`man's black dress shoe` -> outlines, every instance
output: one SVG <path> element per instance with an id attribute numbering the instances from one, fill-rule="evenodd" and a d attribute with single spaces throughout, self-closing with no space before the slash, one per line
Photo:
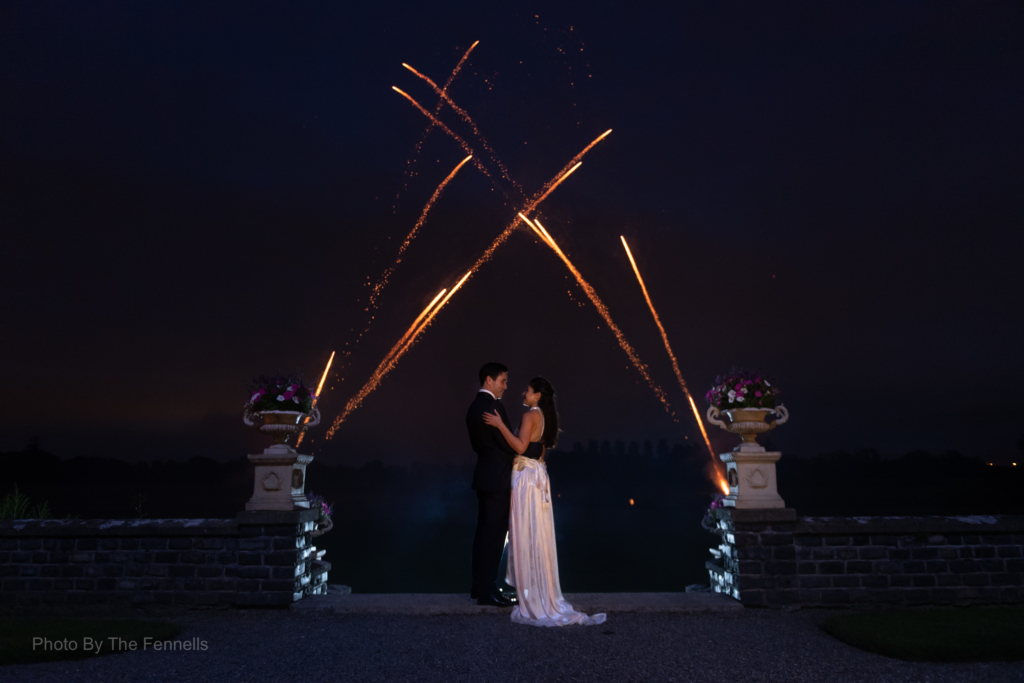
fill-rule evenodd
<path id="1" fill-rule="evenodd" d="M 509 592 L 499 590 L 499 595 L 507 599 L 511 600 L 513 604 L 518 604 L 517 596 L 515 591 L 507 591 Z M 479 594 L 474 588 L 470 594 L 470 600 L 476 600 L 479 598 Z"/>
<path id="2" fill-rule="evenodd" d="M 497 593 L 481 594 L 477 599 L 477 605 L 483 605 L 501 607 L 511 607 L 517 603 Z"/>

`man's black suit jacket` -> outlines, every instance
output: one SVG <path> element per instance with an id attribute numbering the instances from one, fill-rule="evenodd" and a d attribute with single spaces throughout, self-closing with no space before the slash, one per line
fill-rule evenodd
<path id="1" fill-rule="evenodd" d="M 483 421 L 483 413 L 497 411 L 505 425 L 512 429 L 503 405 L 489 393 L 480 391 L 469 408 L 466 419 L 471 444 L 478 457 L 473 477 L 472 489 L 481 492 L 510 490 L 511 486 L 511 476 L 513 463 L 516 453 L 497 428 L 486 425 Z"/>

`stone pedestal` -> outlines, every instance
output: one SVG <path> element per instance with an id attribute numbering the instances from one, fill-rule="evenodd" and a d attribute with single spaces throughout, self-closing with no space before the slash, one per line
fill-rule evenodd
<path id="1" fill-rule="evenodd" d="M 763 450 L 744 449 L 722 454 L 718 457 L 727 464 L 727 480 L 730 490 L 724 501 L 725 506 L 740 509 L 760 509 L 785 508 L 784 500 L 778 495 L 775 464 L 781 456 L 781 452 L 767 452 Z"/>
<path id="2" fill-rule="evenodd" d="M 246 510 L 271 510 L 288 511 L 310 507 L 304 494 L 306 466 L 313 460 L 313 456 L 299 454 L 286 445 L 273 445 L 261 454 L 250 454 L 247 459 L 255 465 L 254 494 L 246 504 Z"/>

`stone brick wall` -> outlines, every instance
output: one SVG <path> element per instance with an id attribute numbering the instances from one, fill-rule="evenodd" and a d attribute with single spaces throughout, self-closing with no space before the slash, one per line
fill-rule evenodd
<path id="1" fill-rule="evenodd" d="M 294 512 L 258 511 L 240 513 L 237 519 L 94 520 L 20 520 L 0 522 L 0 606 L 10 608 L 41 606 L 113 604 L 130 605 L 161 604 L 186 605 L 288 605 L 306 595 L 325 592 L 329 564 L 314 557 L 310 538 L 317 512 L 303 510 Z"/>
<path id="2" fill-rule="evenodd" d="M 934 604 L 1024 603 L 1024 516 L 797 518 L 794 510 L 726 510 L 719 521 L 721 540 L 716 559 L 707 563 L 713 590 L 729 594 L 749 606 L 833 606 L 858 603 Z"/>

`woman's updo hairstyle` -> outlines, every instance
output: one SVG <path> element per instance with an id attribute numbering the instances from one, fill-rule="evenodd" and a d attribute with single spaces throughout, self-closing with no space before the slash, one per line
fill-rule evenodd
<path id="1" fill-rule="evenodd" d="M 541 395 L 538 404 L 544 418 L 544 430 L 540 441 L 548 448 L 553 448 L 557 445 L 558 433 L 558 418 L 555 401 L 555 394 L 553 386 L 544 377 L 535 377 L 528 383 L 532 390 Z"/>

